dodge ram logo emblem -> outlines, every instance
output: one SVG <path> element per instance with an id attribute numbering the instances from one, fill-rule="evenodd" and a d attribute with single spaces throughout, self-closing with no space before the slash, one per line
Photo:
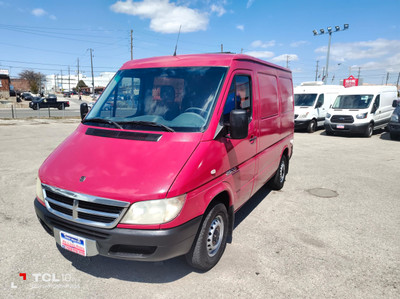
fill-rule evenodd
<path id="1" fill-rule="evenodd" d="M 84 182 L 86 179 L 86 177 L 85 176 L 81 176 L 79 180 L 80 182 Z"/>

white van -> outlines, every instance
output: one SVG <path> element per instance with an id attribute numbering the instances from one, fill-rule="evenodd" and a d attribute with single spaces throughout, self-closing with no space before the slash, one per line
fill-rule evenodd
<path id="1" fill-rule="evenodd" d="M 339 93 L 344 90 L 344 87 L 339 85 L 323 85 L 323 82 L 305 82 L 294 88 L 295 106 L 295 129 L 306 129 L 310 133 L 314 132 L 319 127 L 324 125 L 325 117 L 328 110 Z"/>
<path id="2" fill-rule="evenodd" d="M 395 86 L 358 86 L 347 88 L 339 94 L 332 106 L 327 113 L 324 126 L 328 136 L 337 133 L 361 134 L 368 138 L 372 135 L 374 130 L 384 128 L 388 125 L 392 113 L 394 109 L 392 106 L 397 97 L 397 91 Z"/>

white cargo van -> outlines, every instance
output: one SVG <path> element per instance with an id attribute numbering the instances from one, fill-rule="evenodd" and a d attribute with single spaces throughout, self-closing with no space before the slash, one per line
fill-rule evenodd
<path id="1" fill-rule="evenodd" d="M 395 86 L 357 86 L 344 89 L 338 96 L 332 106 L 327 113 L 324 126 L 327 134 L 331 135 L 335 133 L 361 134 L 368 138 L 372 135 L 374 130 L 384 128 L 388 125 L 392 113 L 394 109 L 392 106 L 397 97 L 397 91 Z"/>
<path id="2" fill-rule="evenodd" d="M 305 82 L 294 88 L 295 106 L 295 129 L 305 129 L 310 133 L 314 132 L 319 127 L 324 125 L 325 117 L 328 110 L 339 93 L 344 90 L 344 87 L 339 85 L 323 85 L 323 82 Z"/>

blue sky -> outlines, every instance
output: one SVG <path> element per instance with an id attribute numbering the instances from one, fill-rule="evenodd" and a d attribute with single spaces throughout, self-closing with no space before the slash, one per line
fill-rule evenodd
<path id="1" fill-rule="evenodd" d="M 378 84 L 385 83 L 389 72 L 389 83 L 395 84 L 400 70 L 400 0 L 326 1 L 311 1 L 221 0 L 217 1 L 203 0 L 107 0 L 68 0 L 0 0 L 0 69 L 9 69 L 12 77 L 16 77 L 21 70 L 30 69 L 47 74 L 67 74 L 69 65 L 71 74 L 76 72 L 78 58 L 84 75 L 90 76 L 90 47 L 94 50 L 94 66 L 95 76 L 102 72 L 114 72 L 130 58 L 130 30 L 133 30 L 133 59 L 173 54 L 180 25 L 181 31 L 177 54 L 220 52 L 223 43 L 223 50 L 238 53 L 243 52 L 277 64 L 291 67 L 295 84 L 315 79 L 317 60 L 319 65 L 319 75 L 323 72 L 326 62 L 326 54 L 329 38 L 327 34 L 314 36 L 312 30 L 349 24 L 349 30 L 332 33 L 332 39 L 328 82 L 338 84 L 339 80 L 349 76 L 349 72 L 357 77 L 359 70 L 364 82 Z"/>

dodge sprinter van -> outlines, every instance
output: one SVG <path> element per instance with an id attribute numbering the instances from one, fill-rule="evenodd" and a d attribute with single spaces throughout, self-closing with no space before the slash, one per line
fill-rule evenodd
<path id="1" fill-rule="evenodd" d="M 293 150 L 294 116 L 292 77 L 290 70 L 245 55 L 223 54 L 206 54 L 163 57 L 135 60 L 125 63 L 108 85 L 89 113 L 86 104 L 81 105 L 82 123 L 45 161 L 38 171 L 37 194 L 34 205 L 40 223 L 62 248 L 84 256 L 102 255 L 109 257 L 142 261 L 160 261 L 185 254 L 189 264 L 198 269 L 208 270 L 218 262 L 232 236 L 235 212 L 259 189 L 268 182 L 271 189 L 281 189 L 284 184 Z"/>
<path id="2" fill-rule="evenodd" d="M 392 105 L 397 98 L 397 90 L 395 86 L 358 86 L 347 88 L 339 94 L 331 108 L 327 113 L 324 126 L 327 134 L 331 135 L 335 133 L 361 134 L 367 137 L 372 136 L 374 130 L 384 128 L 388 125 L 391 116 L 394 109 Z"/>
<path id="3" fill-rule="evenodd" d="M 301 85 L 294 88 L 295 109 L 295 129 L 306 129 L 310 133 L 314 132 L 319 127 L 324 126 L 324 124 L 326 113 L 339 93 L 345 87 L 338 85 L 323 85 L 323 82 L 318 81 L 316 82 L 303 82 Z"/>

